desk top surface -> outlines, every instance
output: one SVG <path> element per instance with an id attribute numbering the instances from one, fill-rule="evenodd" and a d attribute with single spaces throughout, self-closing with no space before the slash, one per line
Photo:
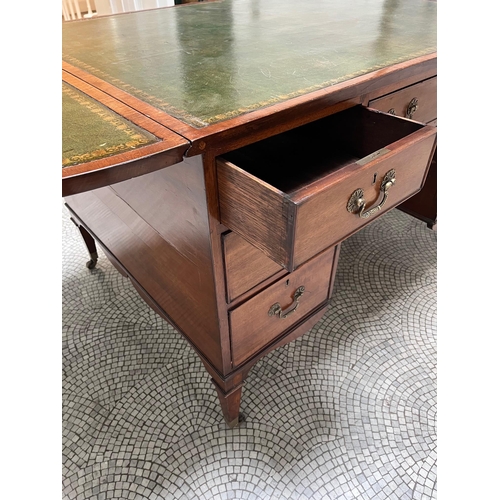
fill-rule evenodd
<path id="1" fill-rule="evenodd" d="M 65 23 L 63 27 L 63 60 L 195 128 L 201 128 L 291 99 L 395 64 L 436 52 L 436 3 L 424 0 L 250 0 L 223 0 L 216 2 L 193 4 Z"/>
<path id="2" fill-rule="evenodd" d="M 72 86 L 63 82 L 62 91 L 62 142 L 63 146 L 62 159 L 63 168 L 133 150 L 139 147 L 154 143 L 160 140 L 152 134 L 126 119 Z"/>

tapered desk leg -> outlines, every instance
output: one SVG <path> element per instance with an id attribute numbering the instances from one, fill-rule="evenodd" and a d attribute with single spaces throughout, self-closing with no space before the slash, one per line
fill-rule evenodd
<path id="1" fill-rule="evenodd" d="M 78 228 L 86 246 L 89 253 L 90 259 L 86 264 L 87 268 L 91 269 L 95 268 L 98 259 L 98 255 L 95 240 L 82 225 L 78 224 L 72 217 L 71 219 L 75 224 Z"/>
<path id="2" fill-rule="evenodd" d="M 230 428 L 236 427 L 240 421 L 240 405 L 242 389 L 242 384 L 234 388 L 230 391 L 226 393 L 220 388 L 216 382 L 212 379 L 218 395 L 224 417 L 227 424 Z"/>

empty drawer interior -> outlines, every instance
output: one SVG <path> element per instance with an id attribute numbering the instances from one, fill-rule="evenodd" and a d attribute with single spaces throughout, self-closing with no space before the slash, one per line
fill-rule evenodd
<path id="1" fill-rule="evenodd" d="M 360 106 L 356 106 L 347 110 L 225 154 L 224 158 L 246 171 L 287 194 L 291 195 L 302 188 L 346 165 L 359 161 L 422 128 L 421 124 L 382 113 Z"/>

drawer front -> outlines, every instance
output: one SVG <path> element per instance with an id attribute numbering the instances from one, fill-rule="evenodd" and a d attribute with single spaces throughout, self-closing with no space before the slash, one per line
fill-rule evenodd
<path id="1" fill-rule="evenodd" d="M 431 122 L 437 118 L 437 77 L 435 77 L 382 97 L 369 101 L 369 107 L 375 109 L 385 112 L 389 112 L 397 116 L 406 117 L 424 123 Z"/>
<path id="2" fill-rule="evenodd" d="M 318 251 L 334 243 L 338 243 L 363 227 L 379 215 L 384 213 L 419 191 L 424 183 L 429 161 L 429 156 L 434 146 L 436 136 L 432 135 L 424 139 L 387 153 L 377 160 L 355 168 L 347 168 L 343 175 L 336 176 L 328 182 L 324 189 L 316 192 L 297 207 L 294 262 L 298 265 L 305 261 Z M 388 189 L 385 203 L 369 217 L 360 217 L 359 213 L 348 212 L 347 206 L 352 195 L 361 188 L 366 205 L 365 215 L 372 208 L 379 206 L 384 199 L 382 186 L 385 175 L 394 170 L 395 184 Z"/>
<path id="3" fill-rule="evenodd" d="M 389 209 L 394 207 L 421 189 L 435 145 L 436 128 L 359 106 L 230 153 L 217 160 L 217 173 L 221 222 L 287 270 L 292 271 L 321 251 L 340 242 Z M 364 211 L 347 209 L 352 194 L 362 189 L 365 206 Z M 395 183 L 384 183 L 385 175 L 394 170 Z"/>
<path id="4" fill-rule="evenodd" d="M 246 292 L 257 286 L 269 278 L 283 270 L 281 266 L 272 260 L 255 247 L 247 242 L 241 237 L 235 233 L 231 232 L 223 236 L 223 241 L 228 303 L 239 297 Z"/>
<path id="5" fill-rule="evenodd" d="M 332 247 L 266 289 L 229 313 L 231 333 L 231 341 L 234 366 L 238 366 L 250 357 L 282 334 L 328 298 L 335 247 Z M 281 315 L 278 308 L 278 304 L 281 309 Z"/>

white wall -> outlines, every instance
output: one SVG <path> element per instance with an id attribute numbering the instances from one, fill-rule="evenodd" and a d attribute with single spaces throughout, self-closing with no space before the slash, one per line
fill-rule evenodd
<path id="1" fill-rule="evenodd" d="M 106 15 L 125 12 L 162 7 L 173 6 L 174 4 L 174 0 L 94 0 L 98 16 L 99 15 Z"/>
<path id="2" fill-rule="evenodd" d="M 78 0 L 78 3 L 82 14 L 87 12 L 88 8 L 87 9 L 87 4 L 86 0 Z M 95 12 L 96 9 L 94 0 L 89 0 L 91 9 Z"/>
<path id="3" fill-rule="evenodd" d="M 98 15 L 108 15 L 126 12 L 172 6 L 175 4 L 174 0 L 89 0 L 92 11 Z M 63 15 L 64 13 L 64 4 L 66 4 L 66 13 L 69 18 L 65 20 L 71 20 L 71 12 L 73 12 L 76 20 L 77 14 L 74 4 L 76 2 L 80 9 L 82 15 L 88 11 L 87 0 L 63 0 Z"/>

